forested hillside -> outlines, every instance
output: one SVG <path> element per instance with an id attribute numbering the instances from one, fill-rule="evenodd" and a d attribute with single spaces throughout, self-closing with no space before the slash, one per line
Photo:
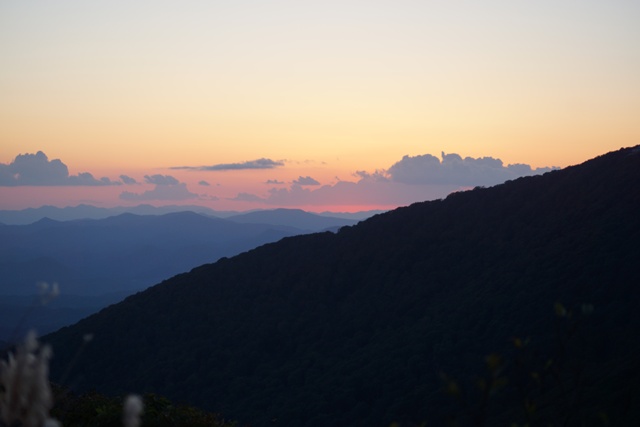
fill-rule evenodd
<path id="1" fill-rule="evenodd" d="M 83 349 L 67 380 L 76 388 L 116 393 L 152 391 L 211 410 L 250 425 L 324 426 L 329 425 L 387 426 L 391 423 L 440 425 L 454 417 L 463 425 L 510 425 L 514 423 L 540 425 L 628 425 L 640 419 L 638 343 L 640 289 L 640 148 L 617 151 L 567 169 L 454 194 L 443 200 L 420 203 L 374 217 L 336 233 L 321 233 L 288 238 L 174 277 L 45 338 L 56 351 L 51 378 L 56 381 L 74 357 L 86 333 L 94 334 L 94 340 Z"/>

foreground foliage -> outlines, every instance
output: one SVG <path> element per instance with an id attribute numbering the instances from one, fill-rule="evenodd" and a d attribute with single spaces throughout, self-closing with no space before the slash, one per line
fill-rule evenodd
<path id="1" fill-rule="evenodd" d="M 77 394 L 70 391 L 69 389 L 54 385 L 53 390 L 55 404 L 50 414 L 63 423 L 64 427 L 120 427 L 123 423 L 122 412 L 124 397 L 120 396 L 109 396 L 93 391 Z M 236 424 L 224 420 L 217 414 L 209 413 L 185 404 L 175 404 L 163 397 L 149 393 L 142 396 L 144 411 L 140 420 L 143 427 L 232 427 Z"/>
<path id="2" fill-rule="evenodd" d="M 599 364 L 591 337 L 595 325 L 590 321 L 594 308 L 591 304 L 583 304 L 571 310 L 566 308 L 560 303 L 556 303 L 555 333 L 550 353 L 540 353 L 539 343 L 517 337 L 512 338 L 513 348 L 504 354 L 491 353 L 485 357 L 485 371 L 466 381 L 460 381 L 442 373 L 443 390 L 455 403 L 446 418 L 448 425 L 496 426 L 500 425 L 523 426 L 611 426 L 634 425 L 640 418 L 640 398 L 634 386 L 640 379 L 635 355 L 630 354 L 614 365 Z"/>

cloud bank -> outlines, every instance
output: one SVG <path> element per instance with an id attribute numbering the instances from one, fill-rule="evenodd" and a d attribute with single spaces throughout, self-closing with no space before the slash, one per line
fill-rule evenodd
<path id="1" fill-rule="evenodd" d="M 126 175 L 120 175 L 120 178 L 124 184 L 129 185 L 133 185 L 138 183 L 135 179 Z"/>
<path id="2" fill-rule="evenodd" d="M 258 169 L 271 169 L 285 165 L 283 161 L 276 161 L 265 158 L 261 158 L 259 159 L 237 163 L 219 164 L 208 166 L 186 166 L 172 167 L 171 169 L 191 170 L 198 171 L 220 171 L 235 170 Z"/>
<path id="3" fill-rule="evenodd" d="M 321 184 L 316 180 L 309 176 L 304 177 L 300 176 L 299 177 L 299 178 L 293 181 L 294 186 L 295 185 L 306 186 L 316 186 Z"/>
<path id="4" fill-rule="evenodd" d="M 446 154 L 442 152 L 442 160 L 429 154 L 416 156 L 404 156 L 400 161 L 395 163 L 386 171 L 390 179 L 395 182 L 418 185 L 425 184 L 471 186 L 489 186 L 498 184 L 515 178 L 548 172 L 552 168 L 538 168 L 534 170 L 528 165 L 522 164 L 516 164 L 504 166 L 502 160 L 489 157 L 475 158 L 469 157 L 463 158 L 457 154 Z"/>
<path id="5" fill-rule="evenodd" d="M 153 200 L 166 201 L 179 201 L 199 198 L 198 195 L 189 191 L 185 183 L 180 183 L 174 176 L 157 174 L 155 175 L 145 175 L 144 179 L 146 183 L 155 185 L 154 189 L 145 191 L 142 193 L 135 193 L 126 191 L 121 193 L 119 197 L 121 200 L 134 201 L 149 201 Z"/>
<path id="6" fill-rule="evenodd" d="M 526 164 L 504 164 L 500 159 L 491 157 L 463 157 L 457 154 L 441 154 L 440 158 L 430 154 L 412 156 L 406 155 L 386 169 L 378 169 L 372 172 L 360 170 L 353 173 L 352 181 L 344 181 L 337 177 L 333 184 L 323 185 L 313 177 L 300 175 L 288 184 L 278 179 L 270 179 L 261 182 L 269 186 L 265 193 L 240 192 L 234 197 L 225 200 L 272 206 L 347 206 L 351 207 L 364 206 L 392 207 L 445 197 L 452 192 L 479 186 L 492 186 L 511 179 L 547 172 L 553 168 L 533 168 Z M 145 184 L 154 188 L 141 192 L 124 191 L 119 194 L 119 199 L 129 201 L 150 201 L 219 200 L 216 196 L 194 194 L 181 182 L 173 176 L 159 174 L 145 175 L 142 182 L 126 175 L 120 175 L 120 180 L 113 181 L 108 178 L 97 179 L 88 172 L 70 175 L 67 166 L 59 159 L 49 160 L 41 150 L 35 154 L 20 154 L 9 164 L 0 164 L 0 186 L 104 186 Z M 245 162 L 198 167 L 173 168 L 206 171 L 269 169 L 284 166 L 284 162 L 264 158 Z M 199 180 L 197 184 L 199 188 L 210 187 L 209 181 Z"/>
<path id="7" fill-rule="evenodd" d="M 169 185 L 175 185 L 180 184 L 178 180 L 172 176 L 168 175 L 154 174 L 156 175 L 145 175 L 144 178 L 145 182 L 156 185 L 160 186 Z"/>
<path id="8" fill-rule="evenodd" d="M 0 186 L 98 186 L 121 185 L 121 181 L 113 181 L 106 177 L 98 179 L 94 178 L 92 174 L 85 172 L 74 175 L 69 175 L 68 167 L 58 159 L 49 160 L 45 153 L 39 151 L 35 154 L 19 154 L 10 164 L 0 164 Z"/>
<path id="9" fill-rule="evenodd" d="M 236 197 L 228 199 L 229 200 L 235 201 L 250 202 L 262 202 L 266 201 L 262 198 L 256 195 L 244 192 L 240 192 L 242 193 L 238 193 Z"/>
<path id="10" fill-rule="evenodd" d="M 242 193 L 232 200 L 252 202 L 258 201 L 267 205 L 293 206 L 316 205 L 371 205 L 401 206 L 420 201 L 443 198 L 452 192 L 477 186 L 489 186 L 498 184 L 511 179 L 548 172 L 554 168 L 541 168 L 533 169 L 527 164 L 516 164 L 505 166 L 500 159 L 489 157 L 475 158 L 469 157 L 463 158 L 457 154 L 443 154 L 441 159 L 429 154 L 411 157 L 405 156 L 386 170 L 377 170 L 373 172 L 355 171 L 356 182 L 338 180 L 336 184 L 320 186 L 317 181 L 310 177 L 298 177 L 289 188 L 278 188 L 272 187 L 264 197 L 246 193 Z M 320 187 L 313 189 L 305 188 L 308 184 Z"/>

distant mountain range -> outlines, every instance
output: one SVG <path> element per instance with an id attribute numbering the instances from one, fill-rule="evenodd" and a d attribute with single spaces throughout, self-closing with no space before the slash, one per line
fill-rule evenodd
<path id="1" fill-rule="evenodd" d="M 327 232 L 290 237 L 176 276 L 44 338 L 55 350 L 51 377 L 56 381 L 82 345 L 84 333 L 95 336 L 75 365 L 68 381 L 78 389 L 96 389 L 110 393 L 151 391 L 222 413 L 225 417 L 254 426 L 387 426 L 396 421 L 404 425 L 560 425 L 634 425 L 640 417 L 640 342 L 635 338 L 640 327 L 640 268 L 640 147 L 606 154 L 580 165 L 538 176 L 522 178 L 489 188 L 455 193 L 442 200 L 420 203 L 373 217 L 336 233 Z"/>
<path id="2" fill-rule="evenodd" d="M 134 206 L 123 206 L 111 208 L 103 208 L 82 204 L 77 206 L 60 208 L 52 206 L 45 206 L 20 210 L 0 210 L 0 225 L 26 225 L 47 218 L 59 221 L 66 221 L 80 219 L 101 219 L 126 213 L 130 213 L 138 215 L 160 215 L 171 213 L 188 211 L 219 218 L 226 218 L 239 215 L 262 212 L 268 214 L 274 210 L 258 210 L 246 212 L 230 211 L 218 211 L 198 205 L 170 205 L 157 207 L 145 204 Z M 325 212 L 309 215 L 316 215 L 325 217 L 347 219 L 357 221 L 365 219 L 376 214 L 384 212 L 380 210 L 373 210 L 352 213 L 344 212 Z M 293 209 L 281 209 L 281 211 L 300 211 Z M 278 215 L 272 215 L 278 221 Z"/>
<path id="3" fill-rule="evenodd" d="M 302 230 L 315 231 L 332 230 L 337 231 L 337 229 L 346 225 L 352 225 L 357 224 L 358 220 L 317 215 L 308 213 L 302 210 L 296 209 L 277 209 L 273 210 L 267 210 L 255 211 L 227 217 L 228 220 L 239 223 L 250 224 L 250 223 L 257 224 L 285 225 L 294 227 Z"/>
<path id="4" fill-rule="evenodd" d="M 32 303 L 38 281 L 59 282 L 63 295 L 51 306 L 39 309 L 29 320 L 42 332 L 48 332 L 78 320 L 107 305 L 169 277 L 225 256 L 232 256 L 265 243 L 276 241 L 284 237 L 355 224 L 354 220 L 327 217 L 296 210 L 281 209 L 276 211 L 261 211 L 226 219 L 216 218 L 192 212 L 178 212 L 159 215 L 137 215 L 126 213 L 102 219 L 88 219 L 61 221 L 44 218 L 28 225 L 5 225 L 0 228 L 0 339 L 7 338 L 25 309 Z M 78 208 L 77 212 L 89 213 L 90 207 Z M 86 296 L 84 303 L 76 297 Z M 11 300 L 8 296 L 23 296 Z"/>

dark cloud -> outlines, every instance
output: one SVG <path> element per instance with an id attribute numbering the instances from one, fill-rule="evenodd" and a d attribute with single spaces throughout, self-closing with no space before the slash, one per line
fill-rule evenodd
<path id="1" fill-rule="evenodd" d="M 265 184 L 272 185 L 280 185 L 285 184 L 285 182 L 276 180 L 272 180 L 270 179 L 266 181 Z"/>
<path id="2" fill-rule="evenodd" d="M 414 156 L 405 156 L 386 171 L 392 181 L 408 184 L 419 185 L 425 184 L 471 186 L 487 186 L 494 185 L 523 176 L 543 173 L 552 170 L 551 168 L 538 168 L 534 170 L 528 165 L 519 164 L 504 166 L 502 160 L 489 157 L 475 158 L 469 157 L 463 158 L 457 154 L 446 154 L 442 152 L 442 160 L 429 154 Z"/>
<path id="3" fill-rule="evenodd" d="M 210 186 L 210 185 L 207 181 L 203 180 L 202 180 L 198 182 L 198 185 L 203 186 Z"/>
<path id="4" fill-rule="evenodd" d="M 304 177 L 300 176 L 299 177 L 298 179 L 293 181 L 293 184 L 297 185 L 312 186 L 316 186 L 321 184 L 316 180 L 309 176 Z"/>
<path id="5" fill-rule="evenodd" d="M 161 186 L 166 185 L 175 185 L 180 184 L 178 180 L 172 176 L 168 175 L 154 174 L 156 175 L 145 175 L 144 178 L 147 183 Z"/>
<path id="6" fill-rule="evenodd" d="M 284 161 L 275 161 L 270 159 L 263 158 L 255 160 L 247 161 L 239 163 L 219 164 L 208 166 L 199 166 L 195 167 L 189 166 L 173 167 L 170 169 L 198 170 L 196 171 L 217 171 L 234 170 L 257 169 L 272 169 L 284 165 Z"/>
<path id="7" fill-rule="evenodd" d="M 21 154 L 17 156 L 11 164 L 0 164 L 0 186 L 100 186 L 121 185 L 121 181 L 113 181 L 105 177 L 98 179 L 94 178 L 92 174 L 85 172 L 74 175 L 69 175 L 68 167 L 58 159 L 50 160 L 41 150 L 34 154 Z"/>
<path id="8" fill-rule="evenodd" d="M 124 184 L 129 185 L 137 184 L 137 181 L 133 178 L 130 177 L 126 175 L 120 175 L 120 178 Z"/>

